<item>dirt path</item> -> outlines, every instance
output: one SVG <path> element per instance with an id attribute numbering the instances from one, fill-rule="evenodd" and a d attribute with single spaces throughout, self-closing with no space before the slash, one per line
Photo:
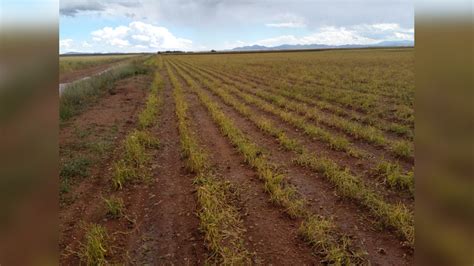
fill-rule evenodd
<path id="1" fill-rule="evenodd" d="M 271 204 L 261 182 L 251 168 L 246 165 L 243 159 L 224 136 L 220 132 L 205 108 L 196 96 L 186 89 L 186 94 L 190 109 L 190 120 L 193 131 L 197 133 L 201 142 L 209 153 L 213 167 L 219 175 L 236 187 L 242 201 L 241 212 L 246 230 L 246 241 L 250 252 L 255 254 L 252 259 L 255 263 L 279 265 L 314 265 L 321 259 L 311 255 L 313 251 L 297 236 L 297 228 L 300 221 L 289 219 L 282 211 Z M 183 88 L 187 88 L 183 82 Z"/>
<path id="2" fill-rule="evenodd" d="M 396 265 L 402 265 L 408 263 L 414 258 L 408 254 L 408 250 L 402 247 L 397 237 L 391 232 L 382 232 L 376 229 L 379 226 L 375 219 L 355 203 L 348 200 L 344 200 L 334 194 L 334 189 L 325 178 L 311 171 L 295 166 L 291 163 L 292 153 L 281 150 L 276 140 L 266 136 L 254 125 L 231 108 L 223 104 L 221 100 L 214 95 L 208 93 L 212 100 L 219 104 L 226 115 L 232 118 L 237 126 L 244 132 L 251 137 L 252 141 L 265 148 L 272 162 L 278 162 L 282 170 L 284 169 L 292 184 L 296 186 L 298 190 L 304 197 L 310 201 L 309 207 L 312 212 L 316 214 L 323 214 L 328 217 L 332 216 L 335 222 L 344 234 L 348 235 L 360 247 L 364 248 L 369 254 L 368 258 L 373 264 Z"/>
<path id="3" fill-rule="evenodd" d="M 108 141 L 110 146 L 97 156 L 90 158 L 89 166 L 85 177 L 72 179 L 69 192 L 66 192 L 61 202 L 61 207 L 59 212 L 61 263 L 77 263 L 78 259 L 72 251 L 77 251 L 87 223 L 102 221 L 104 216 L 103 203 L 102 197 L 111 191 L 110 181 L 111 171 L 111 164 L 119 156 L 116 149 L 128 131 L 134 128 L 137 114 L 143 104 L 150 78 L 146 76 L 136 76 L 117 82 L 113 95 L 106 95 L 95 105 L 69 121 L 59 130 L 60 160 L 74 160 L 68 156 L 87 156 L 93 154 L 92 150 L 101 147 L 103 142 Z"/>
<path id="4" fill-rule="evenodd" d="M 120 60 L 119 62 L 115 62 L 96 66 L 83 69 L 77 70 L 63 74 L 60 74 L 59 79 L 59 83 L 69 83 L 80 79 L 85 77 L 92 76 L 96 74 L 106 70 L 121 62 Z"/>
<path id="5" fill-rule="evenodd" d="M 160 140 L 161 144 L 160 151 L 154 159 L 154 183 L 145 194 L 143 202 L 142 211 L 146 213 L 138 231 L 133 235 L 129 243 L 130 263 L 141 265 L 145 264 L 162 265 L 191 265 L 204 264 L 207 254 L 202 236 L 199 231 L 199 220 L 195 214 L 197 206 L 193 181 L 193 176 L 187 173 L 183 162 L 180 157 L 180 144 L 177 126 L 177 118 L 175 114 L 175 105 L 172 95 L 172 90 L 169 80 L 165 77 L 164 98 L 164 103 L 155 134 Z M 161 76 L 166 77 L 164 71 Z"/>

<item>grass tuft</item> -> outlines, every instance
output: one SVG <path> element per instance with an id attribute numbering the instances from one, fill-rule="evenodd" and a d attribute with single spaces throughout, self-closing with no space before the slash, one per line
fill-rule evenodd
<path id="1" fill-rule="evenodd" d="M 79 254 L 82 261 L 84 261 L 86 265 L 106 265 L 107 263 L 106 259 L 107 249 L 107 240 L 108 236 L 106 231 L 104 227 L 96 224 L 92 224 L 88 230 L 85 236 L 85 243 L 82 244 L 82 248 Z"/>
<path id="2" fill-rule="evenodd" d="M 60 176 L 63 178 L 67 179 L 75 177 L 83 177 L 87 176 L 88 172 L 87 170 L 90 164 L 91 164 L 91 160 L 86 157 L 80 156 L 78 157 L 73 159 L 65 163 L 62 167 L 60 172 Z"/>
<path id="3" fill-rule="evenodd" d="M 124 203 L 122 199 L 114 196 L 112 196 L 108 199 L 103 199 L 106 206 L 107 212 L 107 216 L 111 218 L 119 218 L 123 216 L 124 212 L 124 207 L 125 209 Z"/>
<path id="4" fill-rule="evenodd" d="M 413 171 L 406 174 L 403 174 L 398 164 L 388 162 L 384 162 L 379 163 L 375 168 L 374 171 L 383 177 L 388 185 L 395 188 L 408 190 L 412 195 L 414 192 L 414 180 Z"/>
<path id="5" fill-rule="evenodd" d="M 299 228 L 299 234 L 307 241 L 318 250 L 320 255 L 324 257 L 323 263 L 331 265 L 361 265 L 367 263 L 364 258 L 367 254 L 361 251 L 353 252 L 351 250 L 351 243 L 348 238 L 340 237 L 335 230 L 334 224 L 329 220 L 319 216 L 311 216 L 303 222 Z"/>
<path id="6" fill-rule="evenodd" d="M 412 144 L 406 141 L 401 140 L 394 143 L 393 142 L 392 148 L 391 148 L 394 153 L 395 154 L 399 157 L 409 159 L 413 158 Z"/>

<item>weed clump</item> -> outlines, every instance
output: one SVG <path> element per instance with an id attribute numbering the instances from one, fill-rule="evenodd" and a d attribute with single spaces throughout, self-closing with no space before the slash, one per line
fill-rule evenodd
<path id="1" fill-rule="evenodd" d="M 96 224 L 92 224 L 86 233 L 85 238 L 85 243 L 82 244 L 82 248 L 79 254 L 82 260 L 88 265 L 106 265 L 107 263 L 106 259 L 107 251 L 107 240 L 108 236 L 106 231 L 104 227 L 100 225 Z"/>
<path id="2" fill-rule="evenodd" d="M 114 171 L 112 182 L 116 189 L 121 189 L 125 183 L 131 181 L 139 179 L 146 180 L 149 178 L 149 172 L 146 166 L 150 159 L 150 155 L 146 151 L 147 148 L 159 148 L 159 140 L 146 131 L 135 130 L 126 137 L 123 144 L 124 150 L 124 154 L 122 159 L 115 163 L 113 167 Z"/>
<path id="3" fill-rule="evenodd" d="M 412 195 L 414 192 L 414 179 L 413 172 L 408 172 L 407 174 L 403 174 L 398 164 L 387 162 L 381 162 L 375 167 L 374 171 L 382 176 L 385 180 L 388 185 L 395 188 L 408 190 Z"/>
<path id="4" fill-rule="evenodd" d="M 79 177 L 83 177 L 87 176 L 88 172 L 87 169 L 91 162 L 90 159 L 82 156 L 78 156 L 80 157 L 75 158 L 70 161 L 66 162 L 62 167 L 60 173 L 60 177 L 68 179 L 68 178 Z"/>
<path id="5" fill-rule="evenodd" d="M 392 148 L 391 148 L 395 155 L 402 158 L 409 159 L 413 157 L 413 152 L 411 146 L 411 144 L 407 142 L 402 140 L 403 141 L 398 141 L 394 143 L 393 142 Z"/>
<path id="6" fill-rule="evenodd" d="M 120 198 L 112 196 L 108 199 L 103 199 L 106 206 L 107 212 L 107 216 L 111 218 L 118 218 L 124 215 L 124 208 L 125 208 L 123 200 Z"/>
<path id="7" fill-rule="evenodd" d="M 353 252 L 351 249 L 351 243 L 348 238 L 339 236 L 332 221 L 319 216 L 311 216 L 302 223 L 298 230 L 299 234 L 319 251 L 318 253 L 324 257 L 323 264 L 336 265 L 361 265 L 367 263 L 364 257 L 368 254 L 362 251 Z"/>

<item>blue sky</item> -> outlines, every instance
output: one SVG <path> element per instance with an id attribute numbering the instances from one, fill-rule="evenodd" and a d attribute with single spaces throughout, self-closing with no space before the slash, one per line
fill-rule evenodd
<path id="1" fill-rule="evenodd" d="M 152 52 L 160 50 L 191 50 L 230 49 L 235 47 L 256 44 L 268 46 L 275 46 L 283 44 L 327 44 L 331 45 L 350 44 L 368 44 L 384 41 L 414 40 L 414 1 L 402 0 L 294 0 L 290 1 L 270 0 L 103 0 L 65 0 L 59 2 L 60 14 L 60 52 Z"/>

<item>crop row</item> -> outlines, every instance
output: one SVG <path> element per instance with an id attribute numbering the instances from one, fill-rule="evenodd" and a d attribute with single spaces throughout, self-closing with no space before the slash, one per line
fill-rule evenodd
<path id="1" fill-rule="evenodd" d="M 326 143 L 329 148 L 336 151 L 344 151 L 353 157 L 358 158 L 366 156 L 364 152 L 351 144 L 345 137 L 332 134 L 332 133 L 322 128 L 312 124 L 304 117 L 277 107 L 261 99 L 250 93 L 247 93 L 231 86 L 227 86 L 228 91 L 229 91 L 243 99 L 246 103 L 255 105 L 260 109 L 275 116 L 299 129 L 303 130 L 304 133 L 311 137 Z M 213 78 L 208 75 L 195 69 L 195 72 L 199 73 L 203 76 L 209 78 Z"/>
<path id="2" fill-rule="evenodd" d="M 343 137 L 332 136 L 329 132 L 325 132 L 324 129 L 320 129 L 313 125 L 306 123 L 305 119 L 285 110 L 278 109 L 270 104 L 256 98 L 250 94 L 247 94 L 226 85 L 227 90 L 237 95 L 248 104 L 252 104 L 263 110 L 279 117 L 284 121 L 289 123 L 298 128 L 302 129 L 304 133 L 311 137 L 316 138 L 324 142 L 328 143 L 331 149 L 344 151 L 353 156 L 354 157 L 359 157 L 364 154 L 364 151 L 358 150 L 351 147 L 350 148 L 346 148 L 349 142 Z M 376 175 L 385 179 L 385 182 L 393 188 L 402 190 L 406 190 L 413 195 L 414 191 L 414 178 L 413 171 L 407 173 L 403 173 L 398 163 L 394 162 L 382 161 L 375 168 L 372 172 Z M 399 145 L 394 145 L 395 147 L 399 147 L 399 149 L 392 149 L 397 151 L 396 154 L 399 155 L 408 154 L 406 150 L 410 150 L 408 142 L 400 142 Z M 221 80 L 199 70 L 195 68 L 195 73 L 199 73 L 204 77 L 215 80 L 215 82 L 219 82 L 219 86 L 225 86 L 221 81 Z M 295 144 L 288 143 L 288 145 L 293 145 Z"/>
<path id="3" fill-rule="evenodd" d="M 226 86 L 227 90 L 232 92 L 240 97 L 248 104 L 252 104 L 267 112 L 274 114 L 279 117 L 284 121 L 289 123 L 298 128 L 302 129 L 305 134 L 328 143 L 330 148 L 337 150 L 342 150 L 355 157 L 359 157 L 364 154 L 363 151 L 354 149 L 350 150 L 345 149 L 345 145 L 349 142 L 342 137 L 338 138 L 327 133 L 323 130 L 315 129 L 317 127 L 305 122 L 307 121 L 297 115 L 295 119 L 290 112 L 286 112 L 287 109 L 284 110 L 278 109 L 269 104 L 257 99 L 250 94 L 246 94 L 235 89 L 231 86 Z M 414 179 L 413 172 L 402 173 L 401 168 L 398 163 L 394 162 L 393 163 L 382 161 L 372 172 L 385 179 L 387 184 L 396 189 L 407 190 L 413 195 L 414 190 Z M 222 84 L 221 80 L 201 71 L 195 68 L 195 72 L 201 73 L 202 76 L 215 80 L 215 82 L 219 82 L 219 86 L 223 86 L 227 84 Z M 408 149 L 409 144 L 403 142 L 400 146 L 403 152 Z"/>
<path id="4" fill-rule="evenodd" d="M 249 107 L 241 103 L 237 99 L 226 92 L 227 87 L 222 87 L 220 83 L 212 82 L 200 76 L 199 80 L 209 89 L 223 100 L 227 104 L 231 106 L 241 114 L 253 122 L 264 132 L 276 138 L 285 149 L 293 151 L 298 156 L 295 160 L 296 163 L 309 168 L 324 175 L 330 182 L 336 185 L 336 189 L 344 196 L 354 199 L 366 207 L 383 222 L 387 225 L 396 229 L 404 239 L 413 245 L 414 235 L 413 215 L 402 204 L 394 205 L 387 203 L 376 193 L 366 186 L 362 180 L 358 177 L 353 175 L 346 169 L 341 168 L 331 160 L 311 153 L 306 149 L 295 139 L 289 137 L 284 134 L 283 130 L 275 126 L 272 122 L 254 114 Z M 182 76 L 191 83 L 191 78 L 186 74 L 181 72 Z"/>
<path id="5" fill-rule="evenodd" d="M 122 145 L 123 152 L 121 157 L 113 166 L 112 185 L 117 189 L 122 189 L 125 184 L 129 182 L 145 181 L 150 179 L 149 164 L 151 156 L 147 150 L 159 148 L 160 141 L 149 132 L 149 128 L 154 126 L 162 103 L 160 95 L 162 91 L 163 85 L 162 79 L 159 73 L 155 73 L 154 79 L 151 85 L 147 100 L 145 107 L 138 116 L 138 122 L 140 129 L 136 129 L 130 132 L 125 138 Z M 91 224 L 87 229 L 80 251 L 77 253 L 80 259 L 88 265 L 103 265 L 108 264 L 106 257 L 112 253 L 111 248 L 110 237 L 105 227 L 99 224 Z M 124 204 L 122 199 L 113 196 L 108 199 L 103 198 L 107 211 L 107 215 L 111 218 L 118 218 L 124 215 Z"/>
<path id="6" fill-rule="evenodd" d="M 238 76 L 234 74 L 231 75 L 221 71 L 217 71 L 213 69 L 205 68 L 201 66 L 201 70 L 205 71 L 210 74 L 213 74 L 219 77 L 225 77 L 232 80 L 242 82 L 256 88 L 261 88 L 276 94 L 302 102 L 318 108 L 322 111 L 328 112 L 343 117 L 365 124 L 372 126 L 380 130 L 397 134 L 398 135 L 403 136 L 411 140 L 413 137 L 413 131 L 409 126 L 398 123 L 383 120 L 373 115 L 367 114 L 362 115 L 350 110 L 340 107 L 342 106 L 335 105 L 326 101 L 318 100 L 314 97 L 309 97 L 303 94 L 289 85 L 284 85 L 274 82 L 275 85 L 266 84 L 262 81 L 256 81 L 248 76 Z M 279 79 L 273 76 L 268 79 L 272 80 Z M 186 62 L 179 60 L 182 62 L 186 64 Z"/>
<path id="7" fill-rule="evenodd" d="M 349 53 L 339 52 L 309 53 L 304 57 L 279 55 L 269 55 L 244 59 L 244 55 L 226 59 L 206 57 L 195 59 L 202 65 L 212 65 L 216 68 L 224 70 L 229 73 L 242 73 L 246 77 L 251 78 L 257 82 L 279 88 L 290 88 L 310 97 L 318 97 L 343 106 L 359 110 L 365 113 L 405 122 L 412 125 L 413 119 L 413 102 L 414 96 L 412 72 L 410 66 L 412 62 L 410 53 L 395 53 L 383 52 L 359 53 Z M 386 57 L 387 61 L 376 59 L 371 53 Z M 371 94 L 362 92 L 361 87 L 370 90 Z M 392 95 L 381 99 L 383 93 Z M 397 55 L 402 55 L 402 59 Z"/>
<path id="8" fill-rule="evenodd" d="M 398 163 L 391 163 L 387 161 L 382 161 L 371 171 L 376 175 L 382 177 L 389 186 L 396 189 L 406 190 L 413 195 L 414 191 L 414 179 L 413 172 L 403 173 Z M 232 97 L 227 91 L 232 91 L 231 87 L 225 84 L 222 84 L 221 81 L 201 72 L 202 78 L 199 78 L 206 86 L 212 88 L 219 87 L 223 87 L 227 90 L 219 90 L 219 96 L 223 96 L 225 93 L 225 99 Z M 295 139 L 289 139 L 280 128 L 269 133 L 283 142 L 283 147 L 290 147 L 295 150 L 301 150 L 301 144 Z M 235 100 L 230 103 L 226 101 L 226 104 L 230 104 L 245 116 L 249 118 L 252 118 L 256 116 L 251 110 L 251 109 L 239 101 Z M 261 129 L 272 129 L 271 121 L 262 117 L 255 119 L 250 119 Z M 238 94 L 247 104 L 255 104 L 256 100 L 251 96 Z M 271 110 L 267 103 L 262 105 L 257 102 L 256 106 L 264 106 L 262 110 Z M 308 132 L 304 128 L 309 126 L 301 123 L 304 132 Z M 193 72 L 185 71 L 191 75 L 198 72 L 198 71 Z M 309 132 L 315 132 L 310 130 Z"/>
<path id="9" fill-rule="evenodd" d="M 216 261 L 226 265 L 242 264 L 246 264 L 250 263 L 250 255 L 244 246 L 243 228 L 243 224 L 238 211 L 231 203 L 231 191 L 230 184 L 222 181 L 213 174 L 209 166 L 208 157 L 207 153 L 199 146 L 198 141 L 189 126 L 188 115 L 188 106 L 184 96 L 182 87 L 168 65 L 166 65 L 167 72 L 173 87 L 173 93 L 176 106 L 176 114 L 178 118 L 178 127 L 183 154 L 187 160 L 188 168 L 196 174 L 195 183 L 198 185 L 197 192 L 198 201 L 200 205 L 200 209 L 198 213 L 201 223 L 201 228 L 205 234 L 205 238 L 209 248 L 216 256 Z"/>
<path id="10" fill-rule="evenodd" d="M 410 103 L 413 99 L 413 74 L 412 70 L 413 64 L 413 50 L 405 49 L 393 54 L 394 50 L 362 51 L 331 51 L 307 53 L 298 53 L 289 55 L 284 53 L 270 54 L 254 57 L 247 56 L 243 61 L 245 55 L 235 56 L 228 61 L 220 60 L 210 57 L 201 57 L 200 63 L 210 63 L 227 71 L 237 70 L 244 74 L 252 74 L 257 77 L 261 77 L 267 74 L 277 73 L 295 84 L 309 84 L 327 87 L 333 89 L 355 91 L 353 92 L 381 95 L 394 102 L 401 103 Z M 245 69 L 241 66 L 245 64 Z"/>
<path id="11" fill-rule="evenodd" d="M 239 77 L 227 74 L 221 71 L 217 71 L 207 68 L 199 67 L 199 69 L 213 76 L 223 80 L 227 83 L 239 83 L 242 87 L 253 88 L 254 93 L 271 94 L 273 98 L 277 97 L 285 101 L 294 100 L 291 104 L 298 106 L 303 103 L 305 108 L 311 110 L 310 115 L 316 115 L 325 121 L 336 121 L 338 125 L 343 125 L 347 132 L 357 137 L 362 134 L 360 137 L 365 138 L 371 141 L 384 138 L 381 131 L 391 132 L 405 137 L 412 141 L 413 135 L 412 130 L 407 126 L 396 123 L 385 121 L 366 115 L 360 115 L 324 101 L 317 100 L 313 97 L 308 97 L 298 93 L 293 89 L 289 88 L 283 89 L 277 89 L 247 80 L 250 78 Z M 369 133 L 365 134 L 361 130 L 363 129 Z M 375 133 L 377 137 L 369 137 Z M 326 113 L 329 113 L 327 118 L 324 117 Z M 187 64 L 188 66 L 195 67 L 197 66 Z M 180 61 L 185 64 L 187 62 Z"/>
<path id="12" fill-rule="evenodd" d="M 163 88 L 163 81 L 159 73 L 156 71 L 144 109 L 138 116 L 138 124 L 141 129 L 132 131 L 125 139 L 123 144 L 124 150 L 123 158 L 114 164 L 114 174 L 112 179 L 113 185 L 117 188 L 122 188 L 125 183 L 135 180 L 138 178 L 145 180 L 149 179 L 149 171 L 146 164 L 150 161 L 150 156 L 147 152 L 146 149 L 159 147 L 159 142 L 157 138 L 153 136 L 147 129 L 153 126 L 156 122 L 160 106 L 162 105 L 163 101 L 161 95 Z"/>
<path id="13" fill-rule="evenodd" d="M 362 256 L 363 252 L 353 250 L 349 241 L 343 241 L 331 219 L 320 216 L 313 215 L 306 209 L 304 200 L 297 193 L 295 189 L 286 182 L 286 178 L 275 170 L 275 166 L 267 160 L 265 153 L 261 148 L 250 140 L 239 128 L 235 126 L 234 122 L 220 110 L 219 106 L 211 100 L 197 84 L 179 69 L 177 69 L 178 74 L 184 79 L 193 92 L 197 95 L 201 102 L 207 109 L 215 123 L 218 125 L 221 131 L 244 157 L 246 162 L 257 171 L 259 177 L 264 183 L 266 191 L 268 192 L 273 203 L 284 208 L 286 212 L 290 217 L 304 219 L 299 229 L 300 234 L 309 242 L 314 246 L 317 251 L 325 256 L 325 260 L 329 263 L 343 265 L 354 263 L 359 263 L 363 260 Z"/>
<path id="14" fill-rule="evenodd" d="M 220 77 L 225 83 L 238 86 L 240 88 L 245 92 L 254 94 L 267 101 L 273 103 L 282 108 L 296 112 L 306 119 L 315 121 L 318 124 L 322 124 L 340 130 L 348 135 L 357 139 L 361 139 L 374 145 L 383 147 L 388 151 L 399 157 L 403 158 L 412 159 L 413 157 L 413 153 L 410 142 L 404 141 L 394 141 L 387 139 L 381 131 L 371 126 L 365 126 L 334 115 L 328 116 L 314 108 L 311 107 L 304 103 L 297 102 L 276 94 L 261 90 L 251 88 L 239 82 L 236 82 L 224 77 Z"/>

